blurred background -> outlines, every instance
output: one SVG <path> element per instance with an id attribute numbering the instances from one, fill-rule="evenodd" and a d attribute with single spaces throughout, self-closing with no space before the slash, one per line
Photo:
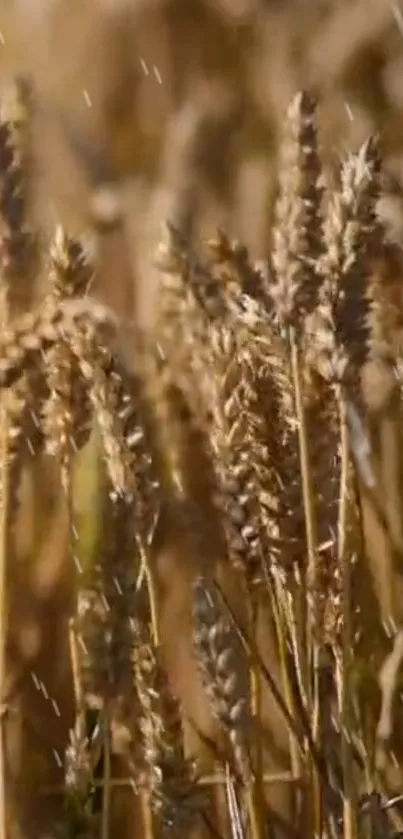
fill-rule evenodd
<path id="1" fill-rule="evenodd" d="M 400 227 L 399 198 L 402 177 L 403 109 L 403 7 L 395 0 L 153 0 L 2 0 L 0 7 L 0 75 L 5 79 L 14 72 L 33 78 L 35 87 L 35 119 L 33 144 L 36 166 L 35 209 L 44 224 L 58 218 L 80 234 L 87 221 L 88 203 L 95 180 L 113 180 L 120 188 L 129 230 L 130 257 L 141 289 L 141 314 L 148 318 L 152 310 L 152 290 L 155 285 L 152 257 L 163 219 L 179 215 L 199 231 L 211 233 L 219 225 L 246 242 L 257 260 L 265 257 L 275 184 L 277 150 L 283 115 L 292 95 L 301 87 L 309 87 L 319 99 L 322 141 L 325 154 L 330 162 L 347 148 L 354 149 L 372 132 L 379 132 L 393 183 L 393 224 Z"/>

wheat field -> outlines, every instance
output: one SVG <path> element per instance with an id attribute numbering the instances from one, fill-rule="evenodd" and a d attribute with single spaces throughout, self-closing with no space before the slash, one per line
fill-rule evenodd
<path id="1" fill-rule="evenodd" d="M 403 658 L 402 257 L 402 111 L 403 9 L 377 0 L 271 2 L 262 0 L 116 0 L 3 2 L 0 9 L 0 839 L 181 839 L 315 839 L 386 839 L 403 835 L 403 753 L 400 669 Z"/>

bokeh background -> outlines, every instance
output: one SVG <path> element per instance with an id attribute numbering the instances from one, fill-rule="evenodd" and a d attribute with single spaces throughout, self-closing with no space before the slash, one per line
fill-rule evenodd
<path id="1" fill-rule="evenodd" d="M 276 154 L 284 111 L 296 90 L 307 86 L 319 97 L 323 148 L 330 161 L 347 147 L 356 148 L 371 132 L 380 132 L 389 170 L 399 186 L 402 177 L 403 37 L 403 11 L 399 3 L 386 0 L 123 0 L 2 0 L 0 11 L 0 69 L 3 76 L 16 72 L 33 76 L 36 94 L 37 210 L 44 216 L 55 214 L 79 232 L 86 221 L 89 177 L 102 171 L 121 183 L 126 205 L 132 256 L 148 301 L 153 281 L 150 266 L 162 219 L 180 210 L 192 214 L 199 230 L 211 232 L 219 224 L 248 243 L 255 258 L 265 258 L 276 171 Z"/>

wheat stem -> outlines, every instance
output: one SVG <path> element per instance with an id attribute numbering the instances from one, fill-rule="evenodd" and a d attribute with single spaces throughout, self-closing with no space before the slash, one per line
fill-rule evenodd
<path id="1" fill-rule="evenodd" d="M 250 695 L 251 714 L 253 729 L 253 750 L 252 777 L 247 794 L 247 799 L 252 835 L 253 839 L 263 839 L 264 833 L 262 825 L 264 795 L 262 786 L 263 766 L 261 743 L 260 739 L 259 724 L 261 717 L 261 682 L 259 670 L 259 663 L 256 657 L 255 648 L 257 617 L 258 608 L 254 592 L 249 590 L 248 594 L 249 620 L 250 636 L 253 642 L 251 649 L 249 663 Z"/>
<path id="2" fill-rule="evenodd" d="M 262 812 L 261 808 L 261 804 L 254 781 L 252 781 L 247 790 L 246 797 L 248 812 L 250 821 L 251 839 L 264 839 L 264 833 L 261 821 Z"/>
<path id="3" fill-rule="evenodd" d="M 351 574 L 350 563 L 346 543 L 348 504 L 349 449 L 346 404 L 342 392 L 339 392 L 340 432 L 341 464 L 340 489 L 338 521 L 338 560 L 342 578 L 342 643 L 340 652 L 336 657 L 337 663 L 339 696 L 341 723 L 341 755 L 344 783 L 344 810 L 343 831 L 344 839 L 354 839 L 357 835 L 356 827 L 352 748 L 350 738 L 350 704 L 348 692 L 348 688 L 352 643 L 351 610 Z"/>
<path id="4" fill-rule="evenodd" d="M 308 438 L 303 401 L 299 349 L 295 331 L 291 329 L 289 334 L 291 354 L 291 363 L 298 433 L 298 439 L 304 512 L 307 545 L 308 563 L 304 590 L 300 592 L 304 600 L 303 608 L 306 609 L 306 679 L 307 709 L 311 720 L 314 743 L 317 744 L 320 732 L 320 702 L 318 681 L 319 669 L 319 645 L 312 636 L 312 609 L 310 603 L 311 592 L 315 590 L 315 585 L 317 574 L 317 533 L 315 507 Z M 313 822 L 315 835 L 321 835 L 322 825 L 322 800 L 320 780 L 314 763 L 311 758 L 309 762 L 313 786 Z"/>
<path id="5" fill-rule="evenodd" d="M 149 558 L 147 548 L 139 537 L 135 537 L 139 551 L 141 566 L 137 585 L 144 576 L 146 581 L 150 612 L 151 634 L 155 649 L 158 650 L 160 639 L 157 602 L 156 589 L 153 573 L 150 567 Z M 148 791 L 141 791 L 141 807 L 144 835 L 145 839 L 154 839 L 154 823 L 153 812 L 150 799 L 150 795 Z"/>
<path id="6" fill-rule="evenodd" d="M 269 585 L 268 592 L 272 604 L 273 614 L 279 650 L 280 665 L 286 705 L 292 718 L 296 718 L 297 710 L 295 706 L 293 691 L 290 679 L 289 669 L 287 665 L 287 634 L 289 634 L 286 618 L 283 611 L 279 607 L 278 598 Z M 298 742 L 293 732 L 289 729 L 288 733 L 290 746 L 291 772 L 295 779 L 302 777 L 302 764 L 301 755 Z M 298 803 L 297 805 L 297 811 L 299 811 Z"/>
<path id="7" fill-rule="evenodd" d="M 143 827 L 144 835 L 144 839 L 154 839 L 154 830 L 153 817 L 152 810 L 150 802 L 150 797 L 148 793 L 143 791 L 140 796 Z M 124 778 L 121 785 L 124 785 Z"/>
<path id="8" fill-rule="evenodd" d="M 301 371 L 298 343 L 294 331 L 290 331 L 291 364 L 295 402 L 302 486 L 307 545 L 308 565 L 306 578 L 308 586 L 308 599 L 309 597 L 309 589 L 314 586 L 317 569 L 317 538 L 313 483 L 310 463 L 309 446 L 302 392 Z M 312 651 L 311 613 L 308 605 L 306 630 L 307 636 L 307 651 L 310 658 Z M 307 696 L 311 698 L 311 683 L 309 677 L 308 682 Z"/>
<path id="9" fill-rule="evenodd" d="M 305 708 L 306 708 L 306 698 L 303 668 L 303 652 L 300 635 L 298 631 L 297 623 L 292 601 L 279 574 L 277 573 L 277 569 L 274 569 L 274 595 L 277 601 L 279 614 L 288 633 L 289 644 L 292 651 L 292 655 L 296 680 L 300 696 Z"/>

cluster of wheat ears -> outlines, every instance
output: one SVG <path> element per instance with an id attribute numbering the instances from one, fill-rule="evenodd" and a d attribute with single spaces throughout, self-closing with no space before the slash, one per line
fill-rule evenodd
<path id="1" fill-rule="evenodd" d="M 268 780 L 261 756 L 260 716 L 262 680 L 269 686 L 288 726 L 296 818 L 306 837 L 392 836 L 400 827 L 398 810 L 386 790 L 382 772 L 392 727 L 391 711 L 401 643 L 400 634 L 382 672 L 382 703 L 378 725 L 367 729 L 355 689 L 354 668 L 361 627 L 355 580 L 365 562 L 361 501 L 363 493 L 373 501 L 385 530 L 393 534 L 393 523 L 377 485 L 368 419 L 368 371 L 384 380 L 382 404 L 399 392 L 401 313 L 375 265 L 383 262 L 392 248 L 375 210 L 383 179 L 375 140 L 344 159 L 331 187 L 319 157 L 315 102 L 301 93 L 290 104 L 281 148 L 278 193 L 270 256 L 266 267 L 252 265 L 246 248 L 223 235 L 196 247 L 170 225 L 156 257 L 161 274 L 160 310 L 154 329 L 145 335 L 130 324 L 134 348 L 130 370 L 121 356 L 119 338 L 124 323 L 91 296 L 92 265 L 81 244 L 59 228 L 44 255 L 49 288 L 40 309 L 16 315 L 12 303 L 16 285 L 34 266 L 38 242 L 25 225 L 24 174 L 15 125 L 0 124 L 0 374 L 1 404 L 0 679 L 4 682 L 5 590 L 9 538 L 21 469 L 33 450 L 44 450 L 58 462 L 68 509 L 73 517 L 73 469 L 77 452 L 86 445 L 95 421 L 102 444 L 108 490 L 106 536 L 96 564 L 83 576 L 77 570 L 77 603 L 70 630 L 77 719 L 65 757 L 65 817 L 74 835 L 110 837 L 110 804 L 114 786 L 110 762 L 117 738 L 122 743 L 128 781 L 142 803 L 145 836 L 188 835 L 204 814 L 204 794 L 210 782 L 184 748 L 182 711 L 168 684 L 160 651 L 158 603 L 152 563 L 153 540 L 167 495 L 177 500 L 190 552 L 203 558 L 206 537 L 200 512 L 189 492 L 180 438 L 191 430 L 211 468 L 211 496 L 223 544 L 223 566 L 237 570 L 248 606 L 248 623 L 238 623 L 217 578 L 197 576 L 193 588 L 194 651 L 208 698 L 226 743 L 220 776 L 226 791 L 232 836 L 259 839 L 272 835 L 266 800 Z M 256 619 L 260 609 L 270 611 L 279 649 L 284 690 L 278 691 L 255 643 Z M 240 644 L 248 661 L 249 685 L 240 680 L 235 660 Z M 4 766 L 0 766 L 1 792 L 4 806 Z M 102 794 L 94 813 L 94 789 Z"/>

